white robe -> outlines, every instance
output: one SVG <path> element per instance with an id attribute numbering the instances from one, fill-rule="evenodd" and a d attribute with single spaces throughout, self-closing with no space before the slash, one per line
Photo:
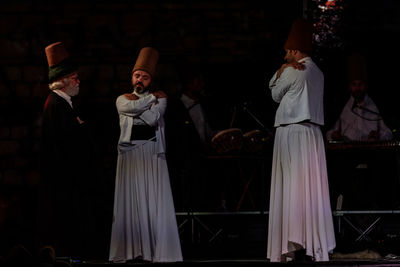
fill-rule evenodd
<path id="1" fill-rule="evenodd" d="M 143 260 L 155 262 L 171 262 L 182 261 L 182 255 L 167 165 L 165 155 L 164 124 L 163 117 L 166 105 L 166 99 L 157 99 L 152 95 L 140 95 L 140 100 L 129 100 L 121 95 L 117 100 L 117 107 L 120 117 L 121 133 L 119 143 L 119 151 L 116 174 L 113 219 L 109 260 L 115 262 L 123 262 L 134 259 L 140 256 Z M 133 124 L 143 124 L 143 122 L 153 126 L 157 126 L 156 135 L 156 141 L 143 140 L 129 141 Z"/>
<path id="2" fill-rule="evenodd" d="M 306 249 L 306 254 L 312 257 L 317 261 L 329 261 L 328 252 L 335 248 L 335 240 L 332 215 L 330 204 L 328 181 L 323 137 L 318 125 L 323 125 L 323 74 L 308 56 L 304 60 L 305 70 L 296 70 L 290 67 L 286 68 L 279 79 L 274 75 L 270 82 L 271 93 L 274 100 L 280 104 L 278 108 L 275 120 L 276 131 L 274 145 L 271 184 L 268 235 L 267 257 L 273 262 L 285 261 L 287 256 L 292 252 L 301 248 Z"/>
<path id="3" fill-rule="evenodd" d="M 267 257 L 275 263 L 284 260 L 281 256 L 302 248 L 306 248 L 306 255 L 312 256 L 317 261 L 329 261 L 328 252 L 334 249 L 335 245 L 334 231 L 330 204 L 324 145 L 322 134 L 318 126 L 306 123 L 304 124 L 294 124 L 277 128 L 273 152 L 274 154 L 272 168 L 268 237 L 268 248 Z"/>

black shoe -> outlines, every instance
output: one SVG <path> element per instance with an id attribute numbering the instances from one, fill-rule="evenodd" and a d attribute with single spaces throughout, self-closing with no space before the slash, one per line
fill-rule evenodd
<path id="1" fill-rule="evenodd" d="M 314 259 L 310 256 L 306 255 L 306 251 L 305 249 L 301 249 L 296 251 L 295 250 L 294 257 L 295 257 L 294 260 L 300 262 L 312 262 L 313 260 Z"/>

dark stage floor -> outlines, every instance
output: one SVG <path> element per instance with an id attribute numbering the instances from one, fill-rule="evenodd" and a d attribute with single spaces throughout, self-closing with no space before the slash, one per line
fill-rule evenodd
<path id="1" fill-rule="evenodd" d="M 270 263 L 267 259 L 248 258 L 246 259 L 198 259 L 184 260 L 183 262 L 173 263 L 147 263 L 140 262 L 116 263 L 112 263 L 105 261 L 97 261 L 95 260 L 70 264 L 73 266 L 85 266 L 89 267 L 106 266 L 148 266 L 152 265 L 175 266 L 280 266 L 284 265 L 293 266 L 328 266 L 332 267 L 337 266 L 361 266 L 365 267 L 370 266 L 400 266 L 400 260 L 384 260 L 386 259 L 372 260 L 349 259 L 343 260 L 332 260 L 328 262 L 306 262 L 302 261 L 283 263 Z"/>
<path id="2" fill-rule="evenodd" d="M 182 250 L 184 258 L 184 262 L 172 263 L 152 263 L 135 261 L 124 263 L 108 263 L 106 255 L 92 260 L 70 262 L 74 266 L 140 266 L 147 265 L 188 266 L 276 266 L 280 265 L 301 266 L 400 266 L 400 238 L 400 211 L 396 210 L 388 211 L 334 211 L 334 220 L 337 245 L 330 262 L 307 262 L 303 261 L 289 262 L 285 264 L 279 263 L 271 263 L 265 258 L 267 238 L 267 212 L 214 212 L 177 213 L 177 217 L 181 239 Z"/>

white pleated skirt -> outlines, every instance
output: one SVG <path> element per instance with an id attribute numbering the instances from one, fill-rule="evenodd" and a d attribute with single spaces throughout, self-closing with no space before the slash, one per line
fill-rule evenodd
<path id="1" fill-rule="evenodd" d="M 287 256 L 296 250 L 303 248 L 306 250 L 306 255 L 313 257 L 315 261 L 329 261 L 329 252 L 333 250 L 336 244 L 330 202 L 324 143 L 320 128 L 316 125 L 305 123 L 303 124 L 294 124 L 277 128 L 274 144 L 269 215 L 267 256 L 272 262 L 285 261 Z"/>
<path id="2" fill-rule="evenodd" d="M 109 260 L 115 262 L 124 262 L 141 256 L 143 260 L 155 262 L 171 262 L 182 261 L 182 254 L 174 207 L 165 155 L 156 153 L 156 142 L 147 142 L 146 144 L 138 145 L 133 149 L 118 156 L 116 175 L 113 218 Z"/>

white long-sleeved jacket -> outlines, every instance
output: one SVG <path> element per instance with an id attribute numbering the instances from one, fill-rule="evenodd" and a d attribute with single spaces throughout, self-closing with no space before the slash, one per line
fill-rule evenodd
<path id="1" fill-rule="evenodd" d="M 165 139 L 164 130 L 165 130 L 163 117 L 167 104 L 167 98 L 161 98 L 157 99 L 153 94 L 146 93 L 141 95 L 134 93 L 140 98 L 136 100 L 131 100 L 123 95 L 119 96 L 116 101 L 116 105 L 120 121 L 120 136 L 118 144 L 119 152 L 122 153 L 127 150 L 132 149 L 135 145 L 144 144 L 150 140 L 130 140 L 132 131 L 132 125 L 143 125 L 145 124 L 156 127 L 156 140 L 158 149 L 157 153 L 165 153 Z"/>
<path id="2" fill-rule="evenodd" d="M 298 62 L 304 62 L 305 70 L 298 70 L 291 67 L 285 68 L 280 77 L 276 80 L 277 71 L 273 76 L 269 83 L 269 87 L 271 90 L 272 97 L 275 102 L 280 103 L 276 113 L 274 126 L 277 127 L 281 125 L 297 123 L 307 120 L 318 125 L 324 125 L 323 95 L 324 87 L 324 75 L 310 57 L 305 57 Z"/>

